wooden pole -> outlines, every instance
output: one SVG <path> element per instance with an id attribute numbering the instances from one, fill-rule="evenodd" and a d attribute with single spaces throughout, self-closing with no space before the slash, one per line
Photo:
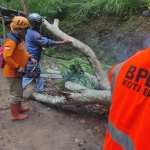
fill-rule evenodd
<path id="1" fill-rule="evenodd" d="M 6 34 L 5 21 L 4 17 L 1 12 L 0 10 L 0 15 L 2 19 L 2 23 L 3 33 L 4 42 L 6 39 Z"/>
<path id="2" fill-rule="evenodd" d="M 28 9 L 27 2 L 26 0 L 22 0 L 22 4 L 23 10 L 27 17 L 28 13 Z"/>

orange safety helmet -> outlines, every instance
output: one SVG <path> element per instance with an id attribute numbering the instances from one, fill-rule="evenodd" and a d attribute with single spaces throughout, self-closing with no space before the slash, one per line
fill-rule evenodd
<path id="1" fill-rule="evenodd" d="M 13 29 L 18 28 L 26 28 L 30 27 L 30 23 L 29 23 L 28 19 L 24 18 L 26 17 L 19 16 L 15 16 L 12 21 L 11 24 L 11 25 Z"/>

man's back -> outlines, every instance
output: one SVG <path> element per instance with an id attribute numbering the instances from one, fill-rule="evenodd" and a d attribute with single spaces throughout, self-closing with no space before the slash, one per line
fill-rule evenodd
<path id="1" fill-rule="evenodd" d="M 39 32 L 30 28 L 30 29 L 27 30 L 27 33 L 25 38 L 25 42 L 26 48 L 29 53 L 32 57 L 38 61 L 40 61 L 42 49 L 42 44 L 41 44 L 39 39 L 40 39 L 41 36 Z"/>
<path id="2" fill-rule="evenodd" d="M 110 111 L 108 123 L 108 131 L 107 129 L 104 145 L 104 150 L 124 150 L 122 149 L 131 150 L 150 150 L 150 145 L 149 141 L 150 137 L 150 123 L 149 119 L 150 107 L 149 96 L 150 98 L 150 74 L 149 70 L 150 66 L 150 48 L 147 49 L 138 52 L 133 56 L 126 61 L 122 63 L 117 65 L 110 70 L 110 74 L 109 76 L 111 80 L 112 94 L 112 105 Z"/>

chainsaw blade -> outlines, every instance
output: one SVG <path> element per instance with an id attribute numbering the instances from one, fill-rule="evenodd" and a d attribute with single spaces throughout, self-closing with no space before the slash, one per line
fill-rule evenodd
<path id="1" fill-rule="evenodd" d="M 49 73 L 42 73 L 41 72 L 40 77 L 47 78 L 54 78 L 59 79 L 63 78 L 61 74 Z"/>

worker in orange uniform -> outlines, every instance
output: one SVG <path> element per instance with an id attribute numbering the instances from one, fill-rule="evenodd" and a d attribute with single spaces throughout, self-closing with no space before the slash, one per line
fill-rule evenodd
<path id="1" fill-rule="evenodd" d="M 21 77 L 24 71 L 25 66 L 27 63 L 28 59 L 29 59 L 34 63 L 36 63 L 36 60 L 32 58 L 26 50 L 25 47 L 24 40 L 26 33 L 27 29 L 31 26 L 30 25 L 29 21 L 25 18 L 21 16 L 15 16 L 12 21 L 11 24 L 13 29 L 8 35 L 6 40 L 4 44 L 4 50 L 3 52 L 5 63 L 3 72 L 9 83 L 10 87 L 10 108 L 12 116 L 11 120 L 21 120 L 26 118 L 29 116 L 26 114 L 21 114 L 29 109 L 28 107 L 24 107 L 21 105 L 21 101 L 23 97 L 22 81 L 22 77 Z"/>
<path id="2" fill-rule="evenodd" d="M 108 119 L 108 126 L 104 142 L 104 150 L 150 150 L 150 122 L 149 118 L 150 114 L 150 47 L 139 51 L 127 60 L 121 63 L 116 65 L 110 70 L 109 74 L 110 84 L 111 84 L 112 100 L 110 111 Z"/>

